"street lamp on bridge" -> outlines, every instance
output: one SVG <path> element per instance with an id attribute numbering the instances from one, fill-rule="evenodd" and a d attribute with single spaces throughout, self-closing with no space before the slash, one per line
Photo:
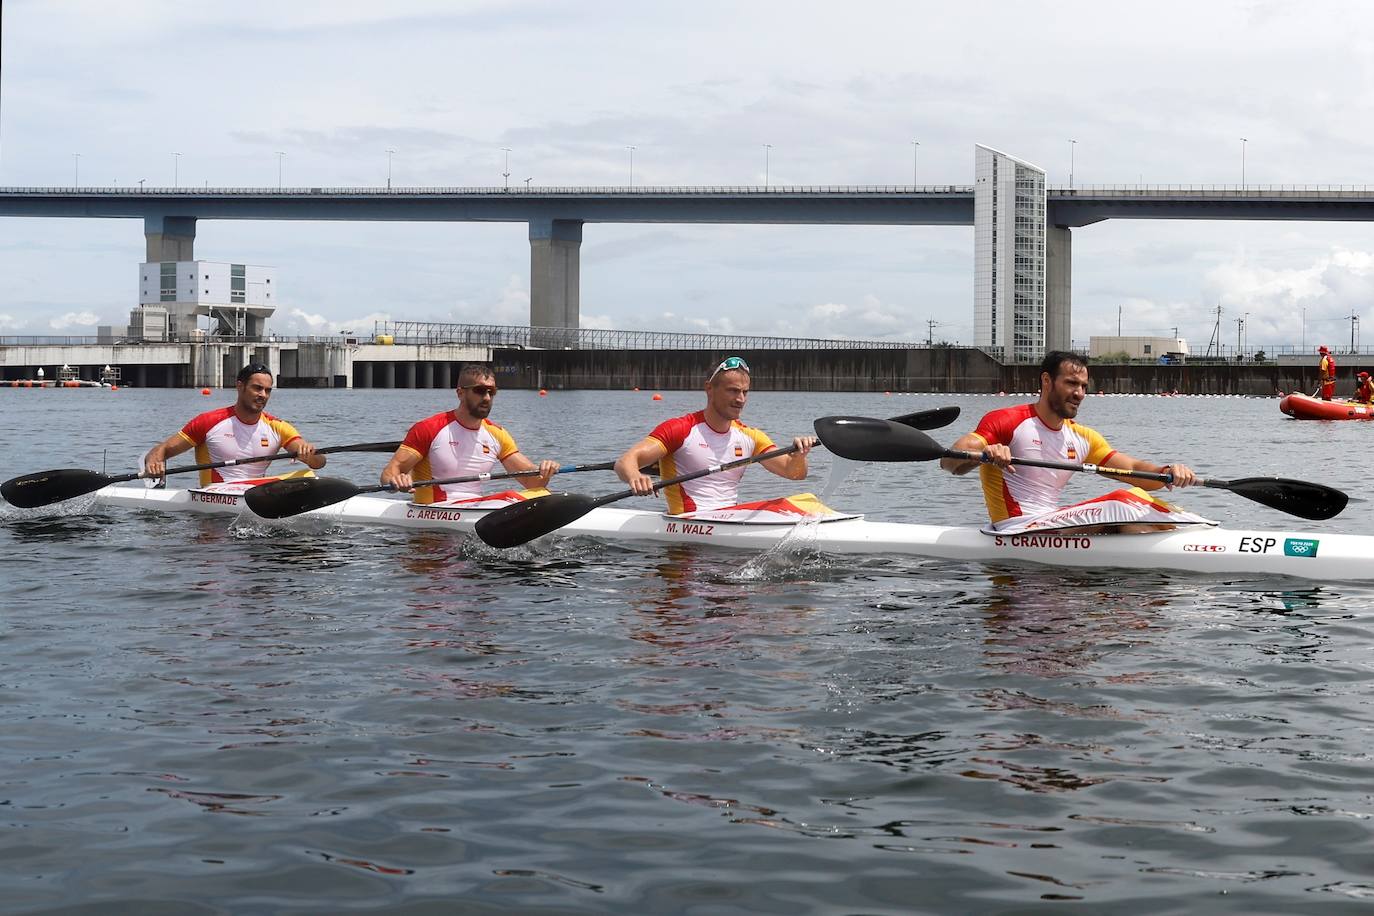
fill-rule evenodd
<path id="1" fill-rule="evenodd" d="M 278 188 L 281 192 L 283 183 L 282 180 L 282 173 L 283 161 L 286 154 L 284 151 L 276 151 L 275 154 L 278 160 Z"/>
<path id="2" fill-rule="evenodd" d="M 78 153 L 73 153 L 74 165 L 74 186 L 79 188 L 79 160 L 82 154 Z"/>
<path id="3" fill-rule="evenodd" d="M 393 148 L 387 148 L 386 151 L 388 157 L 387 162 L 387 181 L 386 186 L 389 191 L 392 186 L 392 157 L 397 151 Z"/>
<path id="4" fill-rule="evenodd" d="M 765 153 L 765 173 L 764 188 L 768 188 L 769 184 L 770 152 L 773 145 L 765 143 L 763 145 Z"/>
<path id="5" fill-rule="evenodd" d="M 920 146 L 920 142 L 916 140 L 912 140 L 913 150 L 913 187 L 917 186 L 917 154 Z"/>
<path id="6" fill-rule="evenodd" d="M 633 189 L 633 171 L 635 146 L 631 145 L 626 147 L 629 153 L 629 187 Z"/>
<path id="7" fill-rule="evenodd" d="M 1076 139 L 1069 139 L 1070 151 L 1070 160 L 1069 183 L 1069 188 L 1072 189 L 1074 185 L 1074 166 L 1076 143 Z"/>
<path id="8" fill-rule="evenodd" d="M 173 187 L 179 187 L 179 159 L 182 154 L 174 151 L 172 154 L 174 161 L 174 180 Z"/>
<path id="9" fill-rule="evenodd" d="M 510 175 L 509 164 L 509 153 L 512 151 L 511 148 L 502 148 L 504 155 L 504 170 L 502 173 L 505 184 L 505 189 L 509 190 L 509 179 Z"/>
<path id="10" fill-rule="evenodd" d="M 1240 140 L 1242 144 L 1242 175 L 1241 188 L 1243 192 L 1246 188 L 1246 150 L 1248 142 L 1247 138 L 1241 137 Z"/>

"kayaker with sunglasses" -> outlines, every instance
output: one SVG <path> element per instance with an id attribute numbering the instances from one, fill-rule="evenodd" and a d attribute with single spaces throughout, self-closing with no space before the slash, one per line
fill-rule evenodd
<path id="1" fill-rule="evenodd" d="M 458 406 L 415 423 L 380 475 L 381 484 L 393 484 L 402 491 L 410 491 L 415 480 L 431 480 L 488 473 L 499 462 L 507 472 L 534 470 L 536 465 L 520 451 L 509 432 L 488 419 L 497 390 L 494 371 L 489 365 L 473 363 L 461 367 L 457 382 Z M 414 502 L 425 504 L 456 498 L 481 496 L 481 481 L 472 483 L 423 486 L 415 489 Z M 539 475 L 522 478 L 522 485 L 532 489 L 543 487 L 559 468 L 557 461 L 545 460 L 537 464 Z"/>
<path id="2" fill-rule="evenodd" d="M 707 403 L 703 410 L 665 421 L 616 461 L 615 472 L 639 495 L 652 495 L 654 479 L 640 470 L 657 462 L 665 479 L 773 450 L 777 447 L 766 433 L 739 421 L 750 391 L 750 369 L 742 357 L 730 356 L 717 365 L 705 384 Z M 738 485 L 746 467 L 740 467 L 708 475 L 663 489 L 671 514 L 722 508 L 738 504 Z M 801 480 L 807 476 L 807 454 L 817 439 L 804 435 L 791 440 L 797 451 L 759 462 L 765 469 L 786 479 Z"/>

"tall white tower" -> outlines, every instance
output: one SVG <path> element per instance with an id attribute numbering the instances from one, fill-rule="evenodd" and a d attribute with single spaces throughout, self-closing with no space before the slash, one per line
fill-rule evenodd
<path id="1" fill-rule="evenodd" d="M 1046 173 L 1038 167 L 991 148 L 979 144 L 975 148 L 975 345 L 993 348 L 1005 362 L 1037 362 L 1047 349 L 1046 313 Z"/>

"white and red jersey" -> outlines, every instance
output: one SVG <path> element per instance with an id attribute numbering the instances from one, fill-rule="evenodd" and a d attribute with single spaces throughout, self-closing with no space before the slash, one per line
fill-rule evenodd
<path id="1" fill-rule="evenodd" d="M 519 449 L 510 434 L 504 428 L 484 418 L 475 429 L 461 423 L 454 409 L 420 420 L 410 428 L 400 448 L 415 452 L 421 459 L 410 474 L 413 480 L 441 479 L 490 473 L 493 466 L 517 453 Z M 415 502 L 426 504 L 456 497 L 473 497 L 481 495 L 481 482 L 415 488 L 413 498 Z"/>
<path id="2" fill-rule="evenodd" d="M 651 431 L 650 436 L 665 447 L 667 454 L 659 463 L 662 477 L 667 478 L 695 472 L 709 467 L 756 455 L 774 448 L 774 443 L 763 431 L 733 420 L 724 432 L 713 429 L 706 421 L 704 411 L 697 412 L 665 421 Z M 671 514 L 722 508 L 738 503 L 738 486 L 746 466 L 709 475 L 663 489 Z"/>
<path id="3" fill-rule="evenodd" d="M 193 418 L 179 431 L 179 435 L 195 447 L 196 464 L 202 464 L 272 455 L 287 449 L 300 435 L 290 423 L 263 412 L 255 423 L 247 424 L 239 420 L 233 407 L 225 407 L 203 413 Z M 266 477 L 269 462 L 262 461 L 199 472 L 201 486 Z"/>
<path id="4" fill-rule="evenodd" d="M 1036 413 L 1034 405 L 1027 404 L 991 411 L 983 417 L 974 433 L 986 444 L 999 443 L 1009 447 L 1014 457 L 1073 463 L 1103 464 L 1116 452 L 1097 431 L 1066 418 L 1058 430 L 1045 426 Z M 980 475 L 990 520 L 995 523 L 1015 516 L 1036 515 L 1059 508 L 1060 492 L 1075 472 L 1017 465 L 1013 474 L 1007 474 L 994 464 L 986 463 L 980 466 Z"/>

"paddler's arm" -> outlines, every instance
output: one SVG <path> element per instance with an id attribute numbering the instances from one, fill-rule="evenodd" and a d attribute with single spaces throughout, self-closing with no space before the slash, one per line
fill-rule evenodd
<path id="1" fill-rule="evenodd" d="M 324 467 L 327 461 L 327 456 L 316 453 L 315 446 L 302 437 L 298 437 L 284 444 L 284 450 L 294 453 L 295 459 L 305 464 L 313 470 L 318 470 Z"/>
<path id="2" fill-rule="evenodd" d="M 797 450 L 787 455 L 766 459 L 760 462 L 763 467 L 773 473 L 786 479 L 797 480 L 803 479 L 807 476 L 808 470 L 806 455 L 818 441 L 814 436 L 804 436 L 794 438 L 791 443 Z"/>
<path id="3" fill-rule="evenodd" d="M 969 433 L 954 442 L 950 450 L 965 451 L 977 454 L 988 454 L 990 463 L 995 464 L 1010 473 L 1014 473 L 1014 469 L 1011 465 L 1012 454 L 1008 446 L 998 443 L 989 444 L 978 433 Z M 956 475 L 963 475 L 980 466 L 983 462 L 976 459 L 950 458 L 940 458 L 940 468 Z"/>
<path id="4" fill-rule="evenodd" d="M 400 492 L 408 492 L 412 489 L 413 481 L 411 473 L 422 457 L 419 453 L 406 446 L 401 446 L 397 450 L 382 471 L 380 477 L 381 485 L 394 485 Z"/>
<path id="5" fill-rule="evenodd" d="M 144 474 L 149 478 L 165 478 L 166 460 L 186 451 L 192 447 L 192 443 L 184 436 L 179 431 L 152 448 L 144 457 Z"/>
<path id="6" fill-rule="evenodd" d="M 1172 474 L 1173 480 L 1172 485 L 1149 479 L 1120 478 L 1145 490 L 1156 490 L 1162 488 L 1186 487 L 1194 484 L 1197 478 L 1192 469 L 1183 464 L 1159 465 L 1153 462 L 1135 458 L 1117 451 L 1101 464 L 1106 467 Z"/>
<path id="7" fill-rule="evenodd" d="M 546 487 L 549 481 L 560 467 L 558 463 L 547 459 L 540 462 L 537 466 L 521 452 L 517 451 L 507 456 L 501 463 L 507 472 L 517 472 L 531 470 L 539 470 L 539 475 L 519 478 L 522 486 L 527 489 L 536 489 Z"/>
<path id="8" fill-rule="evenodd" d="M 628 450 L 616 461 L 614 469 L 619 478 L 627 484 L 638 495 L 645 496 L 653 494 L 653 478 L 640 469 L 652 465 L 667 455 L 667 450 L 663 443 L 652 437 L 646 437 Z"/>

